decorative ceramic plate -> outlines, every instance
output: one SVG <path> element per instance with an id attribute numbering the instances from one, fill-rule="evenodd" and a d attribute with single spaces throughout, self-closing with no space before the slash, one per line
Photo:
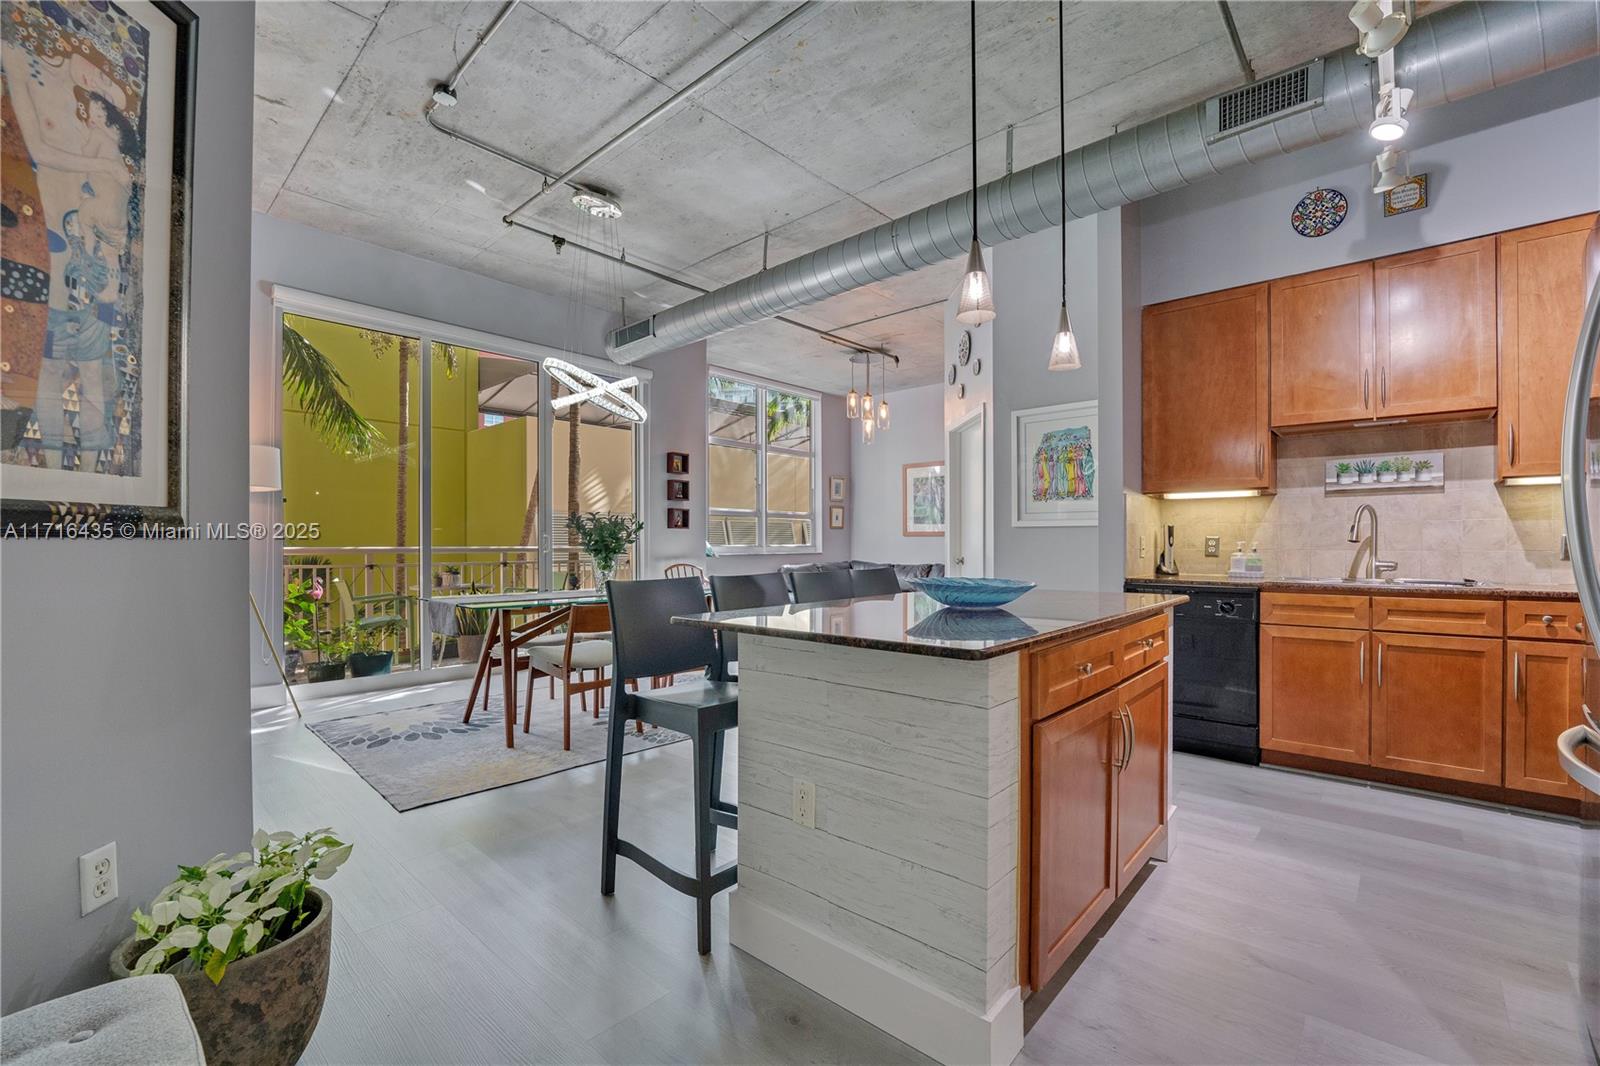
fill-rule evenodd
<path id="1" fill-rule="evenodd" d="M 950 385 L 954 385 L 957 377 L 957 365 L 953 363 L 949 365 L 947 378 Z"/>
<path id="2" fill-rule="evenodd" d="M 971 357 L 971 347 L 972 339 L 969 331 L 963 331 L 958 339 L 958 346 L 957 350 L 959 363 L 966 366 Z"/>
<path id="3" fill-rule="evenodd" d="M 1347 217 L 1349 207 L 1346 195 L 1335 189 L 1316 188 L 1302 197 L 1291 212 L 1291 225 L 1300 236 L 1315 238 L 1326 235 L 1336 229 Z"/>
<path id="4" fill-rule="evenodd" d="M 988 609 L 1004 606 L 1036 586 L 1031 582 L 994 578 L 930 577 L 910 579 L 910 585 L 947 607 L 974 609 Z"/>

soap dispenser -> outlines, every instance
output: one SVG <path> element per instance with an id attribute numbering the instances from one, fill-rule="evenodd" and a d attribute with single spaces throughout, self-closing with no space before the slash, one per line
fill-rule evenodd
<path id="1" fill-rule="evenodd" d="M 1229 576 L 1244 576 L 1247 572 L 1247 559 L 1244 549 L 1244 541 L 1236 541 L 1236 551 L 1230 556 L 1229 569 Z"/>
<path id="2" fill-rule="evenodd" d="M 1259 550 L 1258 544 L 1252 543 L 1249 554 L 1246 558 L 1245 568 L 1249 576 L 1255 577 L 1264 575 L 1264 563 Z"/>

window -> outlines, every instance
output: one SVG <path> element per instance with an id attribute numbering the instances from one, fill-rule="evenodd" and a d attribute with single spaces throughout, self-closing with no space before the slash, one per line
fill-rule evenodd
<path id="1" fill-rule="evenodd" d="M 707 405 L 708 433 L 708 543 L 718 551 L 815 551 L 817 476 L 815 419 L 819 397 L 813 394 L 715 374 L 708 378 Z"/>

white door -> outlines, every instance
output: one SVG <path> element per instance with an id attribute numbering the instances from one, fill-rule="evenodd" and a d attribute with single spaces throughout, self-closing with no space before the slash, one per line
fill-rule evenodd
<path id="1" fill-rule="evenodd" d="M 951 431 L 948 444 L 951 473 L 950 531 L 948 572 L 953 576 L 984 576 L 987 479 L 988 475 L 984 437 L 984 415 L 981 409 Z"/>

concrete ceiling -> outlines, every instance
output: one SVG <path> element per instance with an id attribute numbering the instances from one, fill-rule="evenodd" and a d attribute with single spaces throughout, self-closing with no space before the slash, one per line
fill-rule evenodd
<path id="1" fill-rule="evenodd" d="M 760 268 L 764 232 L 773 264 L 958 192 L 970 181 L 966 5 L 914 1 L 818 4 L 713 80 L 687 103 L 595 166 L 582 180 L 618 193 L 626 209 L 623 221 L 601 231 L 554 193 L 518 218 L 569 237 L 624 247 L 629 258 L 711 288 Z M 582 275 L 583 299 L 609 309 L 625 296 L 630 316 L 686 299 L 690 291 L 570 250 L 558 256 L 548 240 L 503 225 L 502 216 L 539 187 L 534 173 L 432 130 L 422 112 L 433 83 L 446 78 L 499 9 L 498 3 L 293 1 L 257 5 L 254 207 L 261 211 L 567 298 Z M 521 2 L 458 85 L 459 105 L 438 115 L 445 124 L 555 172 L 564 169 L 793 8 L 794 2 Z M 1069 148 L 1240 83 L 1243 75 L 1215 0 L 1077 2 L 1066 5 Z M 1004 173 L 1006 124 L 1015 125 L 1015 166 L 1029 166 L 1057 151 L 1056 4 L 995 1 L 978 8 L 980 181 Z M 942 301 L 954 286 L 959 264 L 952 263 L 834 297 L 792 316 L 895 352 L 903 360 L 891 388 L 933 382 L 942 373 Z M 1231 7 L 1249 62 L 1262 75 L 1353 42 L 1346 0 L 1234 3 Z M 794 327 L 769 322 L 708 341 L 712 363 L 832 392 L 849 387 L 845 351 Z"/>

